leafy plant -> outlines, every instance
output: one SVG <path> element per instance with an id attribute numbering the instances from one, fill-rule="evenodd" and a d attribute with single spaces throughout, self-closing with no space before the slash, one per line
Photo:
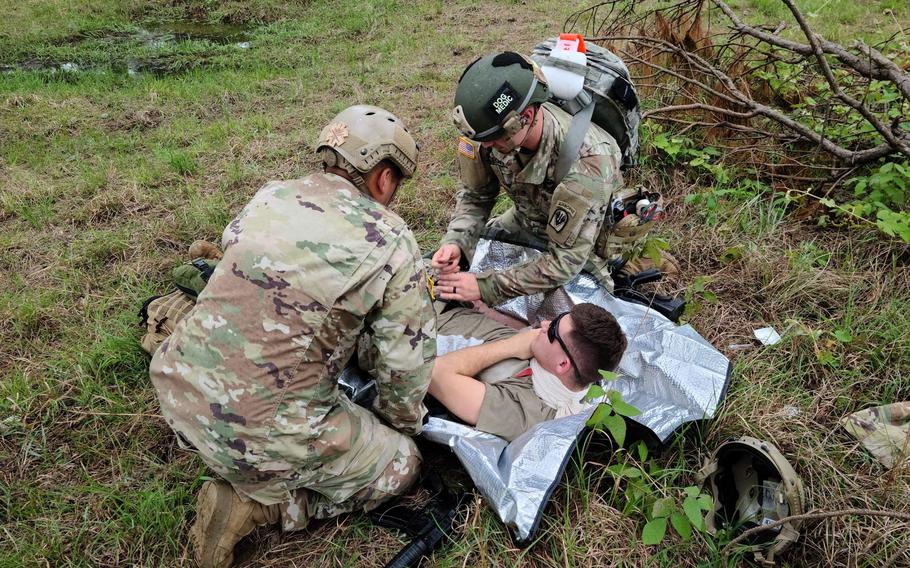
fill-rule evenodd
<path id="1" fill-rule="evenodd" d="M 732 178 L 732 172 L 722 164 L 711 161 L 720 156 L 720 151 L 712 147 L 706 147 L 699 152 L 698 155 L 688 162 L 688 165 L 694 168 L 702 170 L 706 172 L 713 178 L 715 186 L 723 186 L 729 183 Z"/>
<path id="2" fill-rule="evenodd" d="M 910 243 L 910 213 L 906 210 L 910 185 L 910 162 L 905 161 L 900 163 L 892 161 L 884 163 L 868 175 L 852 178 L 846 183 L 853 186 L 854 201 L 841 206 L 829 198 L 820 199 L 822 204 L 839 211 L 843 215 L 867 219 L 874 217 L 874 224 L 883 232 L 892 237 L 897 237 Z"/>
<path id="3" fill-rule="evenodd" d="M 599 384 L 592 384 L 585 396 L 585 401 L 593 401 L 606 398 L 606 400 L 602 400 L 588 421 L 587 425 L 593 428 L 606 429 L 620 447 L 624 445 L 627 428 L 624 417 L 631 417 L 641 414 L 640 410 L 622 400 L 621 393 L 615 390 L 604 390 Z M 604 381 L 615 381 L 618 377 L 617 373 L 599 370 Z"/>
<path id="4" fill-rule="evenodd" d="M 697 276 L 690 287 L 686 291 L 685 296 L 686 306 L 684 316 L 685 320 L 699 312 L 702 306 L 702 302 L 713 304 L 717 302 L 717 298 L 716 294 L 708 289 L 708 285 L 712 282 L 712 278 L 708 276 Z"/>
<path id="5" fill-rule="evenodd" d="M 666 537 L 668 523 L 685 542 L 696 532 L 707 535 L 704 519 L 705 512 L 713 508 L 713 498 L 696 486 L 675 487 L 670 484 L 678 478 L 679 470 L 661 468 L 653 461 L 648 461 L 648 449 L 644 443 L 638 442 L 623 462 L 611 465 L 606 469 L 616 481 L 616 490 L 623 483 L 623 490 L 614 492 L 623 499 L 622 510 L 624 514 L 641 514 L 646 521 L 641 533 L 642 543 L 646 545 L 659 545 Z"/>
<path id="6" fill-rule="evenodd" d="M 656 148 L 659 152 L 643 156 L 646 162 L 650 159 L 660 163 L 669 164 L 679 164 L 693 159 L 702 153 L 703 149 L 697 147 L 696 140 L 684 134 L 675 134 L 666 126 L 654 121 L 644 121 L 641 126 L 642 148 Z"/>
<path id="7" fill-rule="evenodd" d="M 693 141 L 689 138 L 684 136 L 672 136 L 665 133 L 659 133 L 650 140 L 653 146 L 660 150 L 669 157 L 671 162 L 680 159 L 684 159 L 690 156 L 692 152 Z"/>
<path id="8" fill-rule="evenodd" d="M 665 536 L 668 519 L 674 529 L 684 541 L 689 541 L 694 530 L 701 532 L 706 530 L 703 515 L 713 507 L 713 500 L 711 496 L 702 492 L 697 486 L 688 486 L 683 488 L 684 496 L 681 507 L 672 497 L 663 497 L 654 501 L 650 514 L 650 519 L 643 528 L 642 535 L 642 542 L 647 545 L 653 545 L 660 544 Z"/>
<path id="9" fill-rule="evenodd" d="M 665 239 L 649 234 L 629 248 L 624 252 L 623 256 L 628 262 L 640 258 L 647 258 L 651 260 L 655 266 L 660 266 L 662 257 L 662 251 L 669 250 L 670 246 Z"/>

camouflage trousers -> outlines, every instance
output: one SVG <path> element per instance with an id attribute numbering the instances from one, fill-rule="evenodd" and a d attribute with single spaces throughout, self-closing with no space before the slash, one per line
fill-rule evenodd
<path id="1" fill-rule="evenodd" d="M 355 511 L 369 511 L 394 497 L 401 495 L 409 489 L 417 479 L 422 459 L 416 446 L 410 438 L 396 432 L 389 430 L 391 434 L 385 443 L 398 444 L 398 448 L 392 460 L 380 470 L 378 476 L 370 480 L 360 477 L 347 475 L 343 472 L 340 476 L 328 478 L 326 474 L 304 476 L 312 478 L 304 486 L 288 490 L 288 499 L 279 504 L 282 517 L 282 527 L 284 531 L 298 530 L 306 527 L 310 519 L 324 519 Z M 323 488 L 323 481 L 329 481 L 328 485 L 333 486 L 340 482 L 362 488 L 346 499 L 337 501 L 332 497 L 331 490 L 320 492 Z"/>
<path id="2" fill-rule="evenodd" d="M 354 511 L 369 511 L 395 496 L 405 493 L 418 478 L 422 457 L 413 440 L 383 424 L 372 412 L 352 403 L 344 395 L 339 395 L 339 403 L 355 420 L 358 431 L 351 439 L 351 448 L 326 460 L 312 460 L 305 464 L 297 464 L 291 469 L 272 470 L 269 466 L 260 470 L 245 466 L 241 468 L 227 467 L 206 451 L 198 452 L 203 461 L 216 473 L 231 484 L 242 498 L 251 499 L 266 505 L 279 504 L 283 531 L 292 531 L 305 528 L 311 519 L 323 519 Z M 312 444 L 314 440 L 302 439 L 299 444 Z M 279 454 L 273 463 L 281 463 Z M 192 442 L 191 436 L 184 437 Z M 284 443 L 294 443 L 291 439 Z"/>
<path id="3" fill-rule="evenodd" d="M 540 237 L 522 228 L 516 217 L 518 213 L 514 205 L 502 214 L 489 220 L 486 225 L 488 229 L 500 230 L 519 242 L 543 244 Z M 604 258 L 596 254 L 592 254 L 583 269 L 597 279 L 599 284 L 612 292 L 613 284 L 609 264 L 611 259 Z M 646 257 L 641 257 L 628 261 L 620 272 L 632 275 L 656 266 L 651 259 Z M 669 252 L 661 251 L 661 263 L 655 267 L 665 274 L 674 275 L 680 272 L 678 262 Z"/>

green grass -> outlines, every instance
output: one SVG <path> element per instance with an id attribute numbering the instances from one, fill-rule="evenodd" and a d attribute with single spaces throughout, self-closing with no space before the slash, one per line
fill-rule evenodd
<path id="1" fill-rule="evenodd" d="M 795 3 L 806 19 L 807 24 L 817 33 L 829 40 L 846 44 L 860 37 L 868 43 L 875 43 L 886 39 L 895 34 L 906 36 L 910 8 L 903 0 L 875 0 L 867 2 L 857 2 L 850 0 L 802 0 Z M 789 22 L 786 34 L 805 43 L 805 38 L 792 16 L 788 7 L 778 0 L 734 0 L 727 3 L 732 7 L 740 10 L 741 19 L 754 23 L 764 23 L 776 27 L 780 21 Z"/>
<path id="2" fill-rule="evenodd" d="M 423 250 L 431 250 L 444 230 L 457 186 L 449 105 L 461 69 L 481 53 L 505 47 L 527 52 L 536 39 L 556 32 L 572 8 L 556 2 L 470 4 L 462 1 L 275 2 L 28 0 L 5 13 L 0 25 L 0 66 L 33 58 L 84 63 L 95 70 L 77 73 L 40 71 L 0 73 L 0 511 L 0 566 L 180 565 L 184 561 L 195 496 L 206 470 L 194 456 L 177 448 L 173 434 L 161 418 L 140 347 L 137 311 L 143 300 L 168 288 L 170 268 L 184 260 L 188 243 L 200 238 L 217 241 L 224 226 L 265 180 L 300 177 L 316 167 L 311 146 L 322 125 L 347 104 L 365 102 L 388 106 L 408 123 L 423 148 L 418 173 L 399 193 L 394 206 L 413 229 Z M 641 177 L 664 189 L 675 215 L 664 231 L 685 271 L 680 293 L 699 276 L 711 276 L 717 302 L 701 302 L 690 323 L 724 351 L 763 324 L 800 331 L 774 347 L 735 353 L 734 379 L 723 412 L 702 431 L 689 433 L 656 458 L 668 472 L 664 490 L 693 483 L 691 473 L 718 440 L 743 433 L 774 439 L 808 482 L 813 503 L 834 507 L 863 503 L 880 508 L 908 508 L 907 480 L 889 478 L 836 427 L 838 417 L 865 406 L 910 398 L 906 251 L 874 234 L 803 226 L 792 217 L 796 208 L 752 187 L 714 195 L 714 210 L 684 196 L 718 192 L 700 177 L 694 187 L 678 181 L 652 148 Z M 614 457 L 593 451 L 555 495 L 534 546 L 518 551 L 493 513 L 476 501 L 463 523 L 464 532 L 433 557 L 434 566 L 518 566 L 689 566 L 711 556 L 707 540 L 645 548 L 637 538 L 645 521 L 637 514 L 622 514 L 623 498 L 604 469 Z M 271 547 L 263 535 L 254 560 L 262 565 L 375 565 L 387 562 L 401 545 L 400 538 L 355 516 L 322 524 Z M 789 565 L 818 565 L 827 554 L 871 566 L 895 551 L 897 535 L 886 536 L 863 558 L 851 544 L 891 525 L 860 519 L 847 528 L 833 521 L 813 527 Z M 910 19 L 900 2 L 854 3 L 814 0 L 803 6 L 832 40 L 860 34 L 873 40 L 893 30 L 881 11 L 890 6 L 906 30 Z M 106 39 L 186 16 L 203 22 L 248 25 L 249 49 L 197 39 L 156 49 L 132 40 L 110 43 Z M 128 75 L 117 66 L 131 57 L 162 60 L 159 72 Z M 782 17 L 782 5 L 756 0 L 750 3 L 764 21 Z M 851 539 L 825 541 L 831 530 L 847 530 Z M 784 418 L 790 405 L 800 414 Z"/>

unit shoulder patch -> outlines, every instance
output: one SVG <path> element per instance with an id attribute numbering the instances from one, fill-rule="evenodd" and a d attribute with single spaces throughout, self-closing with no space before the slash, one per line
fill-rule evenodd
<path id="1" fill-rule="evenodd" d="M 576 213 L 575 209 L 567 203 L 563 201 L 558 201 L 553 209 L 549 222 L 549 224 L 557 233 L 562 231 L 570 219 L 574 217 Z"/>

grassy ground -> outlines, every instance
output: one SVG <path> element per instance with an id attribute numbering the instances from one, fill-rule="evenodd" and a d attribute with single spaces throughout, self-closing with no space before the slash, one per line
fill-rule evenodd
<path id="1" fill-rule="evenodd" d="M 157 400 L 147 378 L 147 357 L 138 346 L 137 310 L 144 298 L 167 289 L 167 275 L 197 237 L 216 241 L 224 225 L 263 182 L 302 175 L 315 167 L 309 151 L 318 129 L 338 110 L 358 100 L 387 106 L 407 121 L 423 148 L 419 173 L 394 204 L 428 251 L 437 241 L 454 198 L 452 132 L 447 115 L 455 82 L 463 67 L 480 53 L 507 46 L 523 51 L 560 27 L 570 9 L 558 1 L 488 3 L 374 0 L 354 4 L 337 2 L 79 1 L 31 0 L 19 3 L 0 20 L 0 65 L 78 63 L 86 72 L 40 71 L 0 74 L 0 521 L 0 565 L 181 565 L 187 561 L 186 532 L 203 469 L 200 460 L 177 448 L 171 431 L 157 415 Z M 712 211 L 683 199 L 709 186 L 650 155 L 638 177 L 664 190 L 672 217 L 665 231 L 686 273 L 680 287 L 698 308 L 690 322 L 736 364 L 732 385 L 721 414 L 703 430 L 685 435 L 658 457 L 668 485 L 686 485 L 708 450 L 728 436 L 749 434 L 774 441 L 804 477 L 813 506 L 910 510 L 909 472 L 885 472 L 836 425 L 844 414 L 870 405 L 910 399 L 910 256 L 906 248 L 859 229 L 818 229 L 798 222 L 782 203 L 767 195 L 729 194 Z M 668 539 L 666 547 L 644 547 L 635 536 L 644 524 L 641 515 L 620 513 L 629 503 L 603 468 L 615 457 L 593 450 L 554 497 L 536 544 L 518 551 L 492 513 L 476 498 L 456 541 L 434 556 L 433 565 L 692 566 L 718 559 L 712 541 Z M 401 546 L 396 536 L 357 516 L 323 524 L 301 534 L 257 537 L 252 563 L 266 566 L 381 565 Z M 879 566 L 908 545 L 908 523 L 854 517 L 810 524 L 788 565 Z M 910 28 L 910 15 L 901 2 L 811 1 L 805 7 L 829 38 L 859 35 L 873 38 Z M 248 25 L 249 48 L 204 39 L 150 47 L 135 35 L 171 19 L 184 18 Z M 796 331 L 775 347 L 732 351 L 762 325 Z M 784 13 L 772 0 L 748 1 L 752 16 L 774 22 Z M 164 63 L 134 77 L 120 70 L 130 58 Z M 704 282 L 716 298 L 694 291 L 695 281 Z"/>

